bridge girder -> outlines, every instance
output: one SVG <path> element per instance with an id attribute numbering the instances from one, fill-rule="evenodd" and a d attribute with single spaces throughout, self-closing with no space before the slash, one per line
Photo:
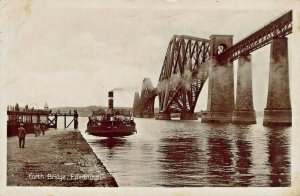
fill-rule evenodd
<path id="1" fill-rule="evenodd" d="M 141 101 L 140 112 L 141 115 L 150 115 L 154 114 L 154 105 L 155 99 L 157 95 L 157 90 L 155 89 L 149 90 L 151 89 L 148 89 L 144 91 L 145 98 L 140 100 L 143 100 Z"/>
<path id="2" fill-rule="evenodd" d="M 160 112 L 165 113 L 193 113 L 195 108 L 196 103 L 201 90 L 208 76 L 207 66 L 202 66 L 210 57 L 210 51 L 209 40 L 193 37 L 180 35 L 182 36 L 174 36 L 171 40 L 168 47 L 163 66 L 161 72 L 157 89 L 159 97 L 160 108 Z"/>
<path id="3" fill-rule="evenodd" d="M 285 14 L 271 22 L 242 40 L 235 44 L 231 47 L 225 50 L 220 54 L 216 56 L 216 58 L 220 63 L 221 64 L 226 63 L 226 61 L 233 61 L 237 59 L 239 55 L 245 54 L 249 54 L 254 51 L 259 49 L 269 44 L 274 39 L 272 38 L 280 37 L 284 37 L 289 34 L 292 33 L 292 11 L 290 11 Z"/>

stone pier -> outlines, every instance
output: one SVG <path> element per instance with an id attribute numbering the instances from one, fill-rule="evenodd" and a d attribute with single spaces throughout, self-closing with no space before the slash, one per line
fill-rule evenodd
<path id="1" fill-rule="evenodd" d="M 202 115 L 201 122 L 220 122 L 225 123 L 232 122 L 232 115 L 234 108 L 234 75 L 233 64 L 234 63 L 230 62 L 220 65 L 215 56 L 229 47 L 232 46 L 232 35 L 213 35 L 210 37 L 211 41 L 211 53 L 212 58 L 211 62 L 209 66 L 209 75 L 208 94 L 207 111 L 204 111 L 205 115 Z"/>
<path id="2" fill-rule="evenodd" d="M 45 134 L 35 137 L 35 134 L 27 134 L 25 141 L 25 148 L 19 148 L 18 137 L 16 136 L 7 138 L 7 186 L 34 186 L 35 188 L 39 186 L 46 186 L 51 187 L 55 186 L 62 187 L 118 187 L 117 183 L 112 175 L 108 171 L 101 161 L 97 157 L 87 142 L 79 131 L 66 129 L 49 129 Z"/>
<path id="3" fill-rule="evenodd" d="M 158 120 L 171 120 L 171 114 L 169 113 L 156 113 L 155 115 L 155 119 Z"/>
<path id="4" fill-rule="evenodd" d="M 290 97 L 289 80 L 289 75 L 288 52 L 288 41 L 286 37 L 281 37 L 279 38 L 274 38 L 271 44 L 271 48 L 269 78 L 268 94 L 267 105 L 264 111 L 264 117 L 263 124 L 266 125 L 276 124 L 287 125 L 292 125 L 292 114 Z"/>
<path id="5" fill-rule="evenodd" d="M 142 114 L 138 117 L 141 118 L 154 118 L 154 114 Z"/>
<path id="6" fill-rule="evenodd" d="M 198 117 L 196 113 L 181 113 L 180 119 L 183 120 L 198 120 Z"/>
<path id="7" fill-rule="evenodd" d="M 256 122 L 256 115 L 253 106 L 252 80 L 252 71 L 251 56 L 250 54 L 247 54 L 239 56 L 238 63 L 237 83 L 237 87 L 236 100 L 235 109 L 233 113 L 233 117 L 232 122 L 236 124 L 255 124 Z"/>

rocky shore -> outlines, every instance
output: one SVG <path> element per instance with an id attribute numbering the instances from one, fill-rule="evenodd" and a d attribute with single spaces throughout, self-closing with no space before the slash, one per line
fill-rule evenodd
<path id="1" fill-rule="evenodd" d="M 54 129 L 50 129 L 43 135 L 36 137 L 32 134 L 27 134 L 26 139 L 25 148 L 19 148 L 17 137 L 9 137 L 7 140 L 7 186 L 64 186 L 87 187 L 116 187 L 118 186 L 115 180 L 102 163 L 96 156 L 80 132 L 74 130 Z"/>

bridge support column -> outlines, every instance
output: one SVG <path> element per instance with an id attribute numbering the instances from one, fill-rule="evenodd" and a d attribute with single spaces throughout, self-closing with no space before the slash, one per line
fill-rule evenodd
<path id="1" fill-rule="evenodd" d="M 238 124 L 256 124 L 256 116 L 255 112 L 253 108 L 253 104 L 252 83 L 252 70 L 251 57 L 250 53 L 245 55 L 241 55 L 238 60 L 237 86 L 236 100 L 235 109 L 233 113 L 233 120 L 232 118 L 233 123 Z"/>
<path id="2" fill-rule="evenodd" d="M 155 115 L 155 119 L 158 120 L 171 120 L 171 116 L 170 113 L 156 113 Z"/>
<path id="3" fill-rule="evenodd" d="M 216 63 L 212 63 L 209 73 L 208 99 L 207 107 L 207 111 L 203 113 L 201 118 L 201 122 L 218 122 L 225 123 L 232 122 L 232 115 L 234 107 L 234 90 L 233 63 L 227 63 L 227 65 L 217 65 Z"/>
<path id="4" fill-rule="evenodd" d="M 210 38 L 211 55 L 212 59 L 209 68 L 209 75 L 208 94 L 207 111 L 202 113 L 201 122 L 223 122 L 225 123 L 232 122 L 232 115 L 234 108 L 234 77 L 233 62 L 228 62 L 221 65 L 216 58 L 216 56 L 227 48 L 232 46 L 232 35 L 211 35 Z"/>
<path id="5" fill-rule="evenodd" d="M 289 80 L 288 50 L 288 41 L 286 37 L 281 37 L 279 38 L 274 38 L 271 44 L 271 48 L 269 78 L 268 94 L 267 105 L 264 111 L 264 116 L 263 125 L 279 124 L 283 125 L 287 125 L 292 126 L 292 114 L 290 97 Z"/>
<path id="6" fill-rule="evenodd" d="M 198 120 L 198 117 L 196 113 L 181 113 L 180 119 L 183 120 Z"/>

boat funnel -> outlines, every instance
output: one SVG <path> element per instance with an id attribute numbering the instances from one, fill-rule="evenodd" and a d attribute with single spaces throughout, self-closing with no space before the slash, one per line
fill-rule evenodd
<path id="1" fill-rule="evenodd" d="M 109 91 L 108 94 L 108 109 L 113 109 L 113 91 Z"/>

